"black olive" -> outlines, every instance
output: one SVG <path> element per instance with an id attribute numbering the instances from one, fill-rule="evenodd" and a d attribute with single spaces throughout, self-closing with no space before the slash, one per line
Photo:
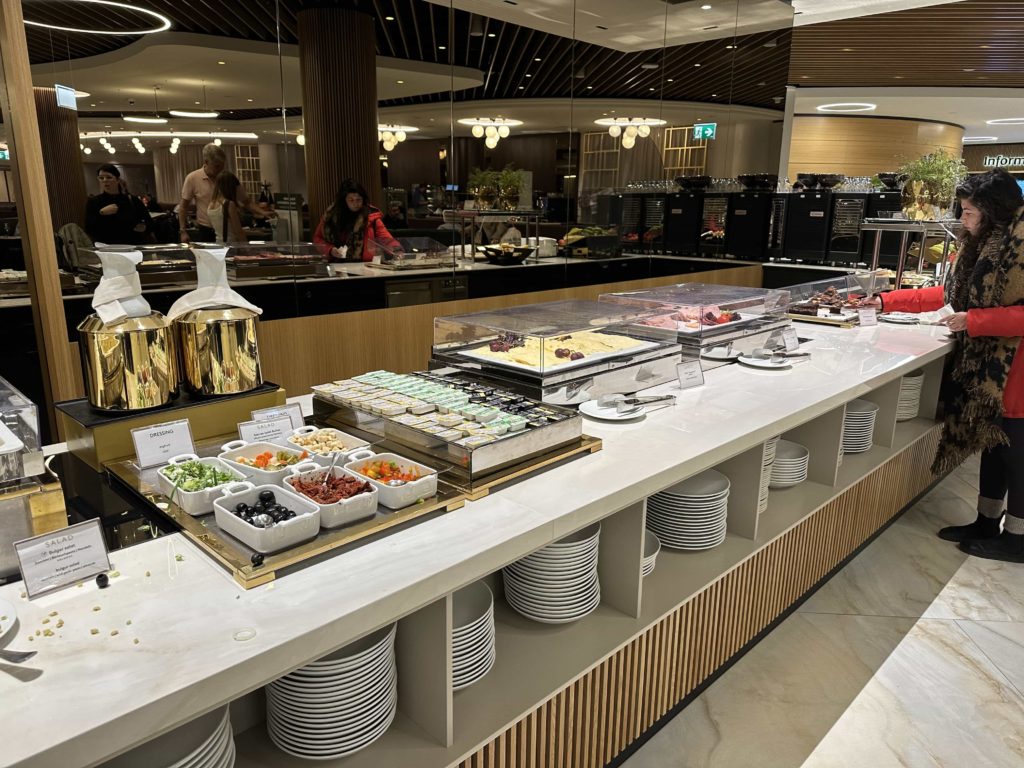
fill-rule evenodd
<path id="1" fill-rule="evenodd" d="M 264 561 L 264 555 L 261 553 L 254 553 L 251 557 L 251 562 L 254 567 L 258 567 L 262 565 Z"/>
<path id="2" fill-rule="evenodd" d="M 103 589 L 108 587 L 109 583 L 109 576 L 105 573 L 101 573 L 96 576 L 96 583 L 99 589 Z"/>
<path id="3" fill-rule="evenodd" d="M 269 490 L 265 490 L 259 493 L 259 501 L 266 503 L 274 502 L 276 498 L 274 492 Z"/>
<path id="4" fill-rule="evenodd" d="M 235 507 L 236 514 L 241 514 L 246 510 L 247 506 L 245 503 L 238 503 Z"/>
<path id="5" fill-rule="evenodd" d="M 293 510 L 289 510 L 287 513 L 287 519 L 292 519 L 296 517 L 297 513 Z"/>

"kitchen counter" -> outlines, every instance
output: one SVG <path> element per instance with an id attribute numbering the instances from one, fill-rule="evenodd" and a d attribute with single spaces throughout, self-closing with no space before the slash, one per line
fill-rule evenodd
<path id="1" fill-rule="evenodd" d="M 434 601 L 571 532 L 641 502 L 648 495 L 754 448 L 768 438 L 824 417 L 848 401 L 895 382 L 902 375 L 930 364 L 933 371 L 950 349 L 944 327 L 885 327 L 845 330 L 800 325 L 814 356 L 786 371 L 758 371 L 731 364 L 707 373 L 705 386 L 679 393 L 676 404 L 635 423 L 608 424 L 586 421 L 585 432 L 604 439 L 604 450 L 523 480 L 453 512 L 401 530 L 247 592 L 177 533 L 111 554 L 118 574 L 102 592 L 91 583 L 27 603 L 18 584 L 0 587 L 0 595 L 18 605 L 20 625 L 8 647 L 37 650 L 40 655 L 20 668 L 0 664 L 0 698 L 5 704 L 0 730 L 0 765 L 39 768 L 91 766 L 266 684 L 275 678 Z M 745 560 L 791 528 L 782 516 L 757 535 L 729 539 L 721 555 Z M 477 748 L 481 741 L 468 725 L 461 736 L 457 719 L 455 746 L 432 748 L 439 765 Z M 909 445 L 933 428 L 930 418 L 901 425 Z M 65 622 L 55 637 L 28 637 L 59 619 Z M 844 489 L 813 485 L 823 505 Z M 844 468 L 852 482 L 860 480 L 860 465 L 851 459 Z M 558 638 L 561 630 L 534 624 L 539 637 Z"/>

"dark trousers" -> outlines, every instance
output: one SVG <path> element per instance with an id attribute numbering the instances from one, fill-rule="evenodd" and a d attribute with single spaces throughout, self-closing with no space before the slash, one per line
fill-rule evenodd
<path id="1" fill-rule="evenodd" d="M 1015 517 L 1024 518 L 1024 419 L 1003 419 L 1002 426 L 1009 438 L 1010 444 L 982 452 L 979 487 L 981 497 L 1000 500 L 1007 496 L 1007 514 Z"/>
<path id="2" fill-rule="evenodd" d="M 203 225 L 197 225 L 195 229 L 196 237 L 191 239 L 201 243 L 216 243 L 216 235 L 215 231 L 212 227 Z"/>

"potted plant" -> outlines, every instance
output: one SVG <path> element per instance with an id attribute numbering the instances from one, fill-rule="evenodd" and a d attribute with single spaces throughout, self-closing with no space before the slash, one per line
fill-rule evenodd
<path id="1" fill-rule="evenodd" d="M 902 207 L 908 219 L 918 221 L 948 218 L 952 208 L 956 186 L 967 176 L 967 170 L 962 158 L 954 156 L 941 149 L 935 152 L 927 154 L 916 160 L 905 163 L 897 172 L 907 177 L 903 187 Z"/>
<path id="2" fill-rule="evenodd" d="M 498 173 L 499 203 L 500 207 L 505 210 L 514 210 L 518 207 L 522 183 L 521 171 L 517 170 L 510 164 Z"/>
<path id="3" fill-rule="evenodd" d="M 499 194 L 500 175 L 497 171 L 472 168 L 468 180 L 468 187 L 475 198 L 478 209 L 487 210 L 493 208 Z"/>

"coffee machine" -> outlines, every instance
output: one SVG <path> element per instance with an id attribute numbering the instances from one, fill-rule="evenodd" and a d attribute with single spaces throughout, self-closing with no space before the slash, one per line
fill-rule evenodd
<path id="1" fill-rule="evenodd" d="M 769 236 L 771 227 L 774 193 L 767 190 L 747 190 L 740 192 L 729 193 L 727 219 L 730 225 L 727 229 L 724 249 L 726 254 L 741 259 L 762 261 L 768 258 Z"/>
<path id="2" fill-rule="evenodd" d="M 783 258 L 791 260 L 818 263 L 825 261 L 828 249 L 833 197 L 831 189 L 809 189 L 791 193 L 786 204 L 785 233 L 783 244 Z"/>

